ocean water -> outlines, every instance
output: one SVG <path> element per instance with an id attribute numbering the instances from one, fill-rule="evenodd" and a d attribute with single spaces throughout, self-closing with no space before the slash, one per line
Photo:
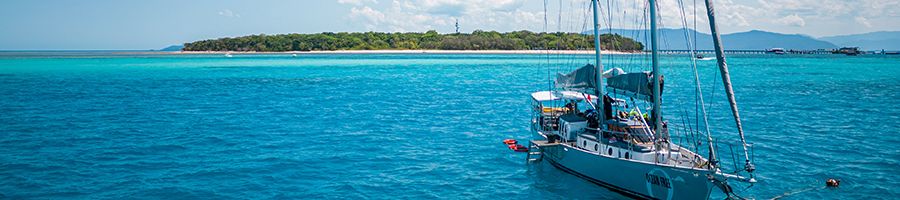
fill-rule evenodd
<path id="1" fill-rule="evenodd" d="M 529 93 L 548 88 L 547 75 L 588 63 L 590 56 L 533 55 L 301 55 L 297 57 L 282 55 L 189 56 L 127 55 L 104 53 L 64 54 L 0 53 L 0 199 L 120 199 L 124 198 L 225 199 L 494 199 L 622 199 L 621 195 L 553 168 L 548 162 L 526 164 L 524 154 L 511 152 L 500 141 L 507 138 L 529 139 Z M 767 199 L 787 194 L 786 199 L 900 199 L 900 57 L 816 55 L 742 55 L 728 58 L 748 141 L 753 142 L 758 185 L 737 189 L 745 197 Z M 683 56 L 662 56 L 666 79 L 664 115 L 675 121 L 686 111 L 693 111 L 694 92 L 689 61 Z M 737 140 L 713 60 L 698 63 L 715 138 Z M 607 66 L 641 69 L 642 56 L 605 56 Z M 843 180 L 839 189 L 823 188 L 827 177 Z"/>

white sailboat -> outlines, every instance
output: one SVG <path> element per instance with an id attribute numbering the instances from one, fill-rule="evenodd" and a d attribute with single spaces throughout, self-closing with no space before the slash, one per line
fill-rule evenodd
<path id="1" fill-rule="evenodd" d="M 624 73 L 618 68 L 605 72 L 601 60 L 598 14 L 598 0 L 592 0 L 594 29 L 595 63 L 584 66 L 568 74 L 561 74 L 555 79 L 555 90 L 531 93 L 533 113 L 530 127 L 536 139 L 530 141 L 529 162 L 546 160 L 553 166 L 582 178 L 632 197 L 652 199 L 707 199 L 715 187 L 730 198 L 739 198 L 732 188 L 733 180 L 752 184 L 756 182 L 753 176 L 754 167 L 745 140 L 722 46 L 718 32 L 711 0 L 705 0 L 710 25 L 716 49 L 715 53 L 728 99 L 734 116 L 745 159 L 742 167 L 734 167 L 733 171 L 725 170 L 717 157 L 717 145 L 708 128 L 700 132 L 704 134 L 705 149 L 693 148 L 677 144 L 669 132 L 669 124 L 662 118 L 661 101 L 663 86 L 663 76 L 658 68 L 656 0 L 649 0 L 652 71 Z M 694 76 L 700 103 L 704 105 L 695 66 Z M 648 110 L 642 110 L 640 104 L 653 106 Z M 705 105 L 703 109 L 703 121 L 707 122 Z"/>

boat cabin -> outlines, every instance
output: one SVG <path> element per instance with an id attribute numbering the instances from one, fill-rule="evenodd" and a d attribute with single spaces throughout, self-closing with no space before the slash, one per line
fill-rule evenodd
<path id="1" fill-rule="evenodd" d="M 574 91 L 564 91 L 558 92 L 542 91 L 532 93 L 532 131 L 546 138 L 549 143 L 560 143 L 596 154 L 625 159 L 643 160 L 648 162 L 667 163 L 673 161 L 677 163 L 690 161 L 679 161 L 683 154 L 693 155 L 693 153 L 673 150 L 654 151 L 657 147 L 653 141 L 665 141 L 655 139 L 647 110 L 641 110 L 638 106 L 629 104 L 625 100 L 612 98 L 605 96 L 602 105 L 606 113 L 600 113 L 595 110 L 598 98 L 596 96 Z M 597 121 L 600 115 L 604 115 L 603 128 Z M 667 127 L 663 126 L 662 130 L 667 132 Z"/>

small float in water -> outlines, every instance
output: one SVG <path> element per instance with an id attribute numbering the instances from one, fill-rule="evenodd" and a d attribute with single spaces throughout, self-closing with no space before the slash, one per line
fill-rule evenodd
<path id="1" fill-rule="evenodd" d="M 525 145 L 518 144 L 518 141 L 514 139 L 505 139 L 503 142 L 508 148 L 516 152 L 528 152 L 529 150 L 529 148 L 524 146 Z"/>
<path id="2" fill-rule="evenodd" d="M 516 152 L 528 152 L 529 150 L 529 148 L 528 148 L 523 145 L 519 144 L 513 144 L 508 146 L 510 149 Z"/>
<path id="3" fill-rule="evenodd" d="M 832 178 L 827 180 L 826 181 L 826 186 L 829 187 L 838 187 L 840 183 L 840 180 L 837 180 Z"/>
<path id="4" fill-rule="evenodd" d="M 505 139 L 503 142 L 504 144 L 509 145 L 516 144 L 518 143 L 517 140 L 513 139 Z"/>

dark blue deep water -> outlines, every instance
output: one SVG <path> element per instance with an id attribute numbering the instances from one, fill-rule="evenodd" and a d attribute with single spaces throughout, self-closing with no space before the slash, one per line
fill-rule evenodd
<path id="1" fill-rule="evenodd" d="M 301 55 L 295 58 L 283 55 L 187 56 L 57 55 L 0 55 L 0 198 L 101 199 L 141 198 L 218 199 L 322 199 L 619 199 L 623 196 L 555 169 L 547 163 L 525 164 L 524 154 L 514 154 L 499 142 L 504 138 L 529 138 L 529 93 L 547 88 L 547 72 L 586 64 L 591 56 L 552 56 L 549 63 L 546 55 Z M 742 195 L 764 200 L 788 193 L 787 199 L 900 199 L 900 57 L 870 56 L 782 56 L 757 55 L 728 58 L 748 140 L 754 143 L 758 184 L 749 189 L 738 188 Z M 663 56 L 663 69 L 667 76 L 664 114 L 673 120 L 694 109 L 690 67 L 685 57 Z M 714 61 L 701 62 L 700 72 L 708 102 L 712 102 L 711 121 L 715 138 L 737 140 Z M 607 56 L 607 66 L 636 64 L 634 56 Z M 824 179 L 832 177 L 843 180 L 840 189 L 823 189 Z"/>

